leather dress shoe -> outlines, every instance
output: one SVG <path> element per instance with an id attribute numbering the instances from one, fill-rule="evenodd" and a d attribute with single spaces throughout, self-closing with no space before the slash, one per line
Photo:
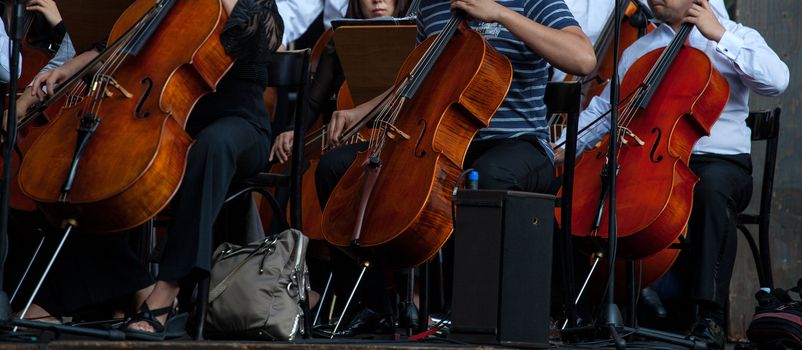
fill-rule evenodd
<path id="1" fill-rule="evenodd" d="M 334 337 L 353 337 L 362 334 L 388 334 L 394 332 L 394 323 L 391 315 L 385 314 L 380 314 L 368 308 L 364 308 L 351 318 L 350 322 L 341 324 Z M 318 336 L 329 338 L 334 330 L 335 324 L 321 325 L 314 328 L 313 333 Z"/>
<path id="2" fill-rule="evenodd" d="M 713 320 L 709 318 L 703 318 L 696 321 L 696 323 L 691 327 L 690 336 L 697 339 L 705 341 L 710 349 L 724 349 L 726 342 L 726 336 L 723 329 Z"/>
<path id="3" fill-rule="evenodd" d="M 662 303 L 660 298 L 656 291 L 651 288 L 647 287 L 641 290 L 640 296 L 640 300 L 645 307 L 655 316 L 662 319 L 667 317 L 667 311 Z"/>

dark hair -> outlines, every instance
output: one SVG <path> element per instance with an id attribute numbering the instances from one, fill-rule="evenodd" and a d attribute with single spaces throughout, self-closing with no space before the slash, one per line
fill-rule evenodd
<path id="1" fill-rule="evenodd" d="M 349 0 L 346 15 L 347 18 L 364 19 L 360 6 L 360 0 Z M 394 17 L 401 17 L 405 16 L 410 3 L 410 0 L 395 0 L 395 9 L 392 15 Z"/>

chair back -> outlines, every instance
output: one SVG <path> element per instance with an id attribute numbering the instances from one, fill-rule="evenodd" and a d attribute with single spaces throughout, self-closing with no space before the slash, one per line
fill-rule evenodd
<path id="1" fill-rule="evenodd" d="M 289 193 L 290 227 L 301 230 L 301 194 L 303 171 L 303 142 L 305 134 L 304 122 L 307 118 L 309 104 L 307 102 L 310 85 L 310 58 L 311 52 L 308 48 L 303 50 L 285 51 L 272 53 L 267 59 L 268 65 L 268 76 L 269 86 L 278 87 L 277 120 L 282 126 L 293 120 L 294 128 L 293 150 L 300 150 L 292 152 L 289 183 Z M 294 101 L 294 108 L 292 113 L 288 113 L 290 100 Z M 290 94 L 289 90 L 295 90 L 294 94 Z"/>
<path id="2" fill-rule="evenodd" d="M 756 266 L 761 287 L 773 288 L 773 280 L 770 255 L 770 243 L 769 230 L 774 177 L 777 157 L 780 123 L 781 108 L 777 107 L 771 110 L 751 111 L 745 122 L 751 130 L 751 141 L 766 141 L 763 169 L 763 180 L 761 186 L 761 194 L 758 215 L 743 213 L 738 215 L 738 227 L 744 235 L 750 247 Z M 755 243 L 753 238 L 745 225 L 758 225 L 758 244 Z"/>

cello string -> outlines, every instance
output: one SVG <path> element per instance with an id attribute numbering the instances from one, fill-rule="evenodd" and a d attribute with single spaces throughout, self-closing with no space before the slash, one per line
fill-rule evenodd
<path id="1" fill-rule="evenodd" d="M 165 10 L 164 1 L 158 1 L 139 22 L 134 26 L 135 30 L 131 31 L 124 37 L 118 40 L 124 40 L 120 46 L 111 53 L 110 57 L 93 76 L 92 83 L 94 87 L 97 83 L 97 88 L 94 92 L 96 95 L 89 99 L 89 110 L 94 113 L 98 113 L 104 94 L 108 87 L 111 76 L 120 66 L 124 62 L 127 55 L 125 52 L 134 44 L 134 40 L 138 35 L 151 28 L 155 23 L 154 18 L 157 18 L 160 13 Z M 105 75 L 106 79 L 102 79 Z"/>
<path id="2" fill-rule="evenodd" d="M 90 85 L 88 97 L 90 97 L 84 101 L 84 106 L 80 115 L 84 115 L 90 111 L 96 112 L 95 107 L 105 92 L 105 88 L 100 86 L 99 81 L 100 77 L 107 69 L 107 67 L 120 57 L 123 50 L 127 47 L 131 40 L 132 35 L 126 35 L 118 40 L 122 40 L 122 44 L 112 51 L 109 59 L 101 65 L 101 66 L 93 75 Z M 141 29 L 141 22 L 139 22 L 134 26 L 135 30 L 132 32 L 139 32 Z"/>
<path id="3" fill-rule="evenodd" d="M 450 32 L 453 26 L 454 27 L 459 23 L 455 23 L 456 14 L 452 14 L 452 16 L 438 35 L 438 37 L 429 48 L 425 51 L 423 56 L 418 61 L 408 75 L 414 79 L 416 79 L 419 75 L 420 71 L 432 60 L 434 55 L 436 51 L 439 51 L 442 46 L 441 41 L 445 41 L 440 33 Z"/>
<path id="4" fill-rule="evenodd" d="M 638 95 L 637 102 L 632 105 L 633 110 L 628 117 L 626 124 L 627 126 L 637 114 L 637 109 L 642 104 L 649 93 L 660 85 L 663 79 L 666 75 L 680 51 L 684 47 L 684 43 L 693 28 L 691 24 L 685 23 L 681 28 L 663 52 L 645 80 L 645 84 L 639 88 L 643 91 Z M 619 144 L 623 145 L 624 138 L 619 136 Z M 620 146 L 618 154 L 624 149 Z"/>
<path id="5" fill-rule="evenodd" d="M 661 54 L 656 63 L 651 69 L 644 82 L 638 88 L 638 92 L 634 101 L 626 106 L 620 122 L 623 127 L 628 127 L 637 114 L 637 110 L 646 97 L 649 91 L 656 88 L 659 83 L 658 79 L 664 77 L 671 64 L 681 48 L 690 30 L 689 25 L 683 25 L 678 33 L 667 46 Z M 623 146 L 624 138 L 619 135 L 617 142 Z M 619 156 L 623 148 L 619 146 Z"/>
<path id="6" fill-rule="evenodd" d="M 146 23 L 140 25 L 135 34 L 130 36 L 122 47 L 114 53 L 115 57 L 109 61 L 112 63 L 104 69 L 98 70 L 103 72 L 104 79 L 100 79 L 101 87 L 99 91 L 102 97 L 113 78 L 111 77 L 125 61 L 128 56 L 126 52 L 132 46 L 137 44 L 134 39 L 136 38 L 142 33 L 150 31 L 157 24 L 155 19 L 160 17 L 161 13 L 167 9 L 164 6 L 165 1 L 160 1 L 145 22 Z M 97 101 L 93 112 L 98 113 L 103 100 L 102 98 Z"/>
<path id="7" fill-rule="evenodd" d="M 455 11 L 444 27 L 438 34 L 432 45 L 427 49 L 423 57 L 418 62 L 413 69 L 411 76 L 412 81 L 403 89 L 404 93 L 400 96 L 396 95 L 391 101 L 391 104 L 387 106 L 389 108 L 385 117 L 379 120 L 382 123 L 378 129 L 384 130 L 377 139 L 377 144 L 371 146 L 374 156 L 379 157 L 388 137 L 387 130 L 395 124 L 406 99 L 403 95 L 406 95 L 408 87 L 419 86 L 421 82 L 419 81 L 426 78 L 420 75 L 422 70 L 435 64 L 437 59 L 448 44 L 456 29 L 462 21 L 460 13 Z"/>
<path id="8" fill-rule="evenodd" d="M 110 59 L 105 62 L 95 74 L 94 78 L 98 78 L 100 76 L 112 65 L 124 58 L 126 50 L 130 48 L 128 45 L 133 44 L 134 39 L 145 31 L 151 29 L 155 23 L 154 19 L 158 17 L 161 12 L 165 10 L 164 3 L 171 0 L 158 0 L 144 16 L 143 14 L 143 18 L 136 23 L 134 27 L 136 29 L 126 34 L 131 34 L 127 35 L 119 49 L 112 52 Z"/>

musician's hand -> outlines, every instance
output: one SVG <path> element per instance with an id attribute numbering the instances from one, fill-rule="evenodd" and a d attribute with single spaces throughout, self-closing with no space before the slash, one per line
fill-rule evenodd
<path id="1" fill-rule="evenodd" d="M 31 94 L 36 97 L 40 102 L 45 100 L 46 96 L 54 94 L 56 85 L 61 83 L 70 77 L 72 74 L 63 67 L 58 67 L 38 75 L 33 81 Z M 46 91 L 43 91 L 43 87 L 46 87 Z"/>
<path id="2" fill-rule="evenodd" d="M 564 158 L 565 148 L 563 147 L 555 147 L 558 146 L 554 143 L 550 143 L 550 145 L 554 151 L 554 161 L 555 165 L 561 164 L 564 162 Z"/>
<path id="3" fill-rule="evenodd" d="M 337 147 L 340 143 L 340 138 L 345 130 L 346 130 L 357 122 L 361 117 L 352 109 L 348 110 L 340 110 L 334 112 L 328 125 L 328 147 Z"/>
<path id="4" fill-rule="evenodd" d="M 16 102 L 17 119 L 19 120 L 23 118 L 29 109 L 33 104 L 37 102 L 37 98 L 31 93 L 31 86 L 25 88 L 25 90 L 19 97 Z"/>
<path id="5" fill-rule="evenodd" d="M 683 23 L 691 23 L 695 25 L 705 38 L 717 42 L 719 42 L 726 31 L 717 18 L 710 6 L 707 0 L 693 0 L 693 3 L 683 19 Z"/>
<path id="6" fill-rule="evenodd" d="M 473 18 L 486 23 L 498 22 L 504 11 L 510 11 L 505 7 L 497 3 L 495 0 L 451 0 L 451 9 L 459 9 L 465 11 L 466 14 Z"/>
<path id="7" fill-rule="evenodd" d="M 292 149 L 294 133 L 292 130 L 280 133 L 276 138 L 270 152 L 269 157 L 269 161 L 273 161 L 274 157 L 282 164 L 288 160 L 292 153 Z"/>
<path id="8" fill-rule="evenodd" d="M 40 12 L 45 18 L 52 28 L 60 23 L 62 19 L 57 6 L 54 0 L 29 0 L 26 6 L 26 10 Z"/>

